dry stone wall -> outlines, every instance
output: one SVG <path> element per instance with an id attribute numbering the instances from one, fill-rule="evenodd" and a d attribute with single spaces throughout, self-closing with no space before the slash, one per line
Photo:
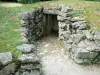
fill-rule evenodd
<path id="1" fill-rule="evenodd" d="M 38 57 L 35 53 L 36 49 L 36 46 L 32 44 L 23 44 L 19 46 L 17 46 L 17 49 L 21 51 L 23 54 L 19 56 L 18 55 L 18 60 L 15 61 L 13 58 L 13 56 L 11 52 L 8 52 L 0 53 L 0 75 L 40 75 L 41 73 L 41 67 L 42 67 L 40 63 L 40 61 Z"/>
<path id="2" fill-rule="evenodd" d="M 44 7 L 37 10 L 39 11 L 35 11 L 38 15 L 32 16 L 31 17 L 31 18 L 34 17 L 33 21 L 38 21 L 38 22 L 34 24 L 30 23 L 27 23 L 28 22 L 32 21 L 30 20 L 27 21 L 23 19 L 26 18 L 30 17 L 25 15 L 28 15 L 26 14 L 23 15 L 24 18 L 21 20 L 23 20 L 26 26 L 26 23 L 27 25 L 27 27 L 26 28 L 28 32 L 29 30 L 29 33 L 27 37 L 29 37 L 34 38 L 32 39 L 28 38 L 28 40 L 32 41 L 36 41 L 33 39 L 38 39 L 37 40 L 43 36 L 44 30 L 45 28 L 44 23 L 45 23 L 44 18 L 45 14 L 50 15 L 57 15 L 58 24 L 59 28 L 59 39 L 62 40 L 65 50 L 69 52 L 70 56 L 75 62 L 79 64 L 90 63 L 99 63 L 100 57 L 99 59 L 100 51 L 100 47 L 98 43 L 100 42 L 96 41 L 100 39 L 99 33 L 100 34 L 97 30 L 95 30 L 91 31 L 91 27 L 89 26 L 88 22 L 85 21 L 84 18 L 76 17 L 72 17 L 74 16 L 72 12 L 73 10 L 68 6 L 62 4 L 58 4 L 60 5 L 56 5 L 58 6 L 54 8 Z M 49 30 L 44 32 L 49 32 L 50 30 L 49 31 L 50 27 L 50 23 L 47 30 Z M 29 12 L 26 12 L 31 14 L 29 15 L 32 15 L 34 11 Z M 40 15 L 38 12 L 41 10 Z M 41 14 L 42 16 L 39 19 L 39 17 Z M 34 26 L 29 28 L 28 28 L 29 26 Z M 42 18 L 42 20 L 38 20 L 40 19 Z M 20 17 L 22 18 L 22 16 Z M 37 28 L 34 28 L 35 27 Z"/>
<path id="3" fill-rule="evenodd" d="M 0 53 L 0 75 L 10 75 L 14 73 L 15 73 L 16 69 L 16 65 L 13 61 L 12 54 L 11 52 L 6 52 L 4 53 Z"/>
<path id="4" fill-rule="evenodd" d="M 23 24 L 22 28 L 23 27 L 22 29 L 26 30 L 24 31 L 23 32 L 22 34 L 25 36 L 22 36 L 28 40 L 27 42 L 31 43 L 35 43 L 33 42 L 38 39 L 42 36 L 43 30 L 43 9 L 40 7 L 38 7 L 38 8 L 30 10 L 30 11 L 23 12 L 20 17 L 21 19 L 21 23 Z"/>

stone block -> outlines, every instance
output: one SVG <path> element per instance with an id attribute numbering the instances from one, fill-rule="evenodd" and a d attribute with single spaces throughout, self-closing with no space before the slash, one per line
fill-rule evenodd
<path id="1" fill-rule="evenodd" d="M 84 18 L 77 17 L 73 17 L 71 20 L 72 22 L 83 21 L 84 21 Z"/>
<path id="2" fill-rule="evenodd" d="M 72 11 L 71 7 L 70 7 L 66 5 L 62 4 L 60 5 L 61 9 L 61 12 L 68 13 L 66 12 L 71 12 Z"/>
<path id="3" fill-rule="evenodd" d="M 16 68 L 16 67 L 15 63 L 10 63 L 12 64 L 9 64 L 3 67 L 0 71 L 0 75 L 10 75 L 10 74 L 15 72 Z"/>
<path id="4" fill-rule="evenodd" d="M 12 62 L 12 53 L 10 52 L 3 52 L 5 53 L 0 53 L 0 62 L 2 65 L 6 65 Z"/>
<path id="5" fill-rule="evenodd" d="M 42 65 L 41 67 L 41 64 L 37 63 L 32 63 L 34 64 L 22 64 L 20 68 L 24 70 L 32 70 L 37 69 L 41 69 Z"/>
<path id="6" fill-rule="evenodd" d="M 23 44 L 21 45 L 16 47 L 17 49 L 24 53 L 28 53 L 36 51 L 36 46 L 32 44 Z"/>
<path id="7" fill-rule="evenodd" d="M 39 62 L 39 58 L 37 57 L 38 56 L 33 53 L 28 53 L 30 54 L 24 54 L 19 56 L 18 59 L 20 61 L 22 62 L 20 63 L 32 63 Z"/>

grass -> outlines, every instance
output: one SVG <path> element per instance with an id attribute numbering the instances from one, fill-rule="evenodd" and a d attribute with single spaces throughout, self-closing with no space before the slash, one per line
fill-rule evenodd
<path id="1" fill-rule="evenodd" d="M 0 52 L 2 52 L 11 51 L 14 55 L 16 57 L 20 54 L 21 54 L 17 49 L 16 51 L 16 46 L 20 44 L 22 44 L 18 41 L 20 38 L 20 37 L 19 33 L 14 31 L 14 29 L 20 28 L 21 24 L 20 26 L 20 20 L 19 22 L 18 16 L 17 14 L 22 11 L 25 10 L 33 8 L 36 6 L 40 6 L 38 5 L 42 6 L 43 5 L 48 6 L 49 3 L 59 3 L 66 4 L 70 6 L 74 9 L 74 13 L 78 14 L 79 15 L 84 16 L 84 17 L 87 21 L 91 22 L 91 28 L 94 24 L 99 27 L 97 28 L 100 29 L 100 2 L 85 1 L 79 0 L 60 0 L 57 2 L 52 1 L 50 2 L 40 2 L 33 4 L 27 4 L 20 7 L 14 7 L 10 8 L 0 7 Z"/>
<path id="2" fill-rule="evenodd" d="M 14 29 L 16 29 L 20 27 L 19 22 L 19 21 L 15 12 L 16 11 L 11 10 L 13 9 L 8 8 L 0 7 L 0 52 L 2 52 L 11 51 L 14 55 L 15 57 L 21 53 L 17 50 L 16 51 L 16 46 L 20 44 L 18 41 L 19 37 L 20 37 L 18 32 L 15 32 Z"/>

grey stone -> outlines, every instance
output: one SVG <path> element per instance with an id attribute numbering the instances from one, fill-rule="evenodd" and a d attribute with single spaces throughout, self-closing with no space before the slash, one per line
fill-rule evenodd
<path id="1" fill-rule="evenodd" d="M 97 52 L 90 52 L 89 57 L 90 59 L 94 59 L 95 57 L 99 55 L 99 53 Z"/>
<path id="2" fill-rule="evenodd" d="M 36 16 L 35 18 L 35 22 L 38 23 L 40 20 L 39 16 Z"/>
<path id="3" fill-rule="evenodd" d="M 65 18 L 70 16 L 71 17 L 72 16 L 72 12 L 65 13 L 59 12 L 59 16 L 61 16 Z"/>
<path id="4" fill-rule="evenodd" d="M 60 4 L 61 9 L 61 13 L 62 12 L 66 13 L 72 11 L 71 7 L 64 5 L 65 4 Z"/>
<path id="5" fill-rule="evenodd" d="M 80 59 L 74 58 L 74 61 L 78 64 L 88 64 L 92 62 L 87 59 Z"/>
<path id="6" fill-rule="evenodd" d="M 36 46 L 32 44 L 23 44 L 21 45 L 16 47 L 17 49 L 24 53 L 28 53 L 36 51 Z"/>
<path id="7" fill-rule="evenodd" d="M 22 23 L 23 27 L 27 26 L 29 23 L 29 22 L 26 18 L 25 20 L 21 20 L 21 25 Z"/>
<path id="8" fill-rule="evenodd" d="M 92 34 L 91 34 L 89 30 L 84 30 L 86 31 L 83 31 L 87 39 L 92 40 L 94 40 L 94 38 Z"/>
<path id="9" fill-rule="evenodd" d="M 64 22 L 59 22 L 58 24 L 60 28 L 61 26 L 61 28 L 66 26 L 67 24 Z"/>
<path id="10" fill-rule="evenodd" d="M 26 32 L 28 30 L 24 27 L 22 27 L 18 29 L 13 30 L 15 31 L 22 32 Z"/>
<path id="11" fill-rule="evenodd" d="M 66 19 L 66 18 L 58 15 L 57 18 L 59 21 L 65 21 Z"/>
<path id="12" fill-rule="evenodd" d="M 28 36 L 24 33 L 19 34 L 24 37 Z"/>
<path id="13" fill-rule="evenodd" d="M 79 21 L 84 21 L 84 18 L 76 17 L 74 17 L 70 20 L 74 22 Z"/>
<path id="14" fill-rule="evenodd" d="M 91 54 L 85 49 L 81 48 L 77 48 L 73 51 L 75 52 L 74 55 L 76 58 L 81 59 L 88 59 L 89 58 L 89 54 Z"/>
<path id="15" fill-rule="evenodd" d="M 36 69 L 40 69 L 41 68 L 41 64 L 37 63 L 33 63 L 35 64 L 29 64 L 21 65 L 21 69 L 27 70 L 31 70 L 34 69 L 32 70 Z"/>
<path id="16" fill-rule="evenodd" d="M 71 36 L 67 31 L 63 31 L 61 35 L 64 37 L 64 40 L 68 40 Z"/>
<path id="17" fill-rule="evenodd" d="M 72 17 L 65 17 L 58 15 L 57 18 L 59 21 L 63 21 L 68 20 L 70 21 Z"/>
<path id="18" fill-rule="evenodd" d="M 83 42 L 83 41 L 79 43 L 78 46 L 79 47 L 84 49 L 84 47 L 87 51 L 92 52 L 99 52 L 100 51 L 100 47 L 94 42 L 86 41 Z"/>
<path id="19" fill-rule="evenodd" d="M 3 52 L 5 53 L 0 53 L 0 62 L 2 65 L 6 65 L 12 62 L 12 53 L 10 52 Z"/>
<path id="20" fill-rule="evenodd" d="M 18 59 L 20 61 L 22 62 L 20 63 L 32 63 L 39 62 L 39 58 L 33 53 L 28 53 L 30 54 L 24 54 L 19 56 Z"/>
<path id="21" fill-rule="evenodd" d="M 15 72 L 16 68 L 16 67 L 15 63 L 10 63 L 12 64 L 9 64 L 6 66 L 1 69 L 3 70 L 0 70 L 0 75 L 8 75 Z"/>
<path id="22" fill-rule="evenodd" d="M 56 16 L 59 12 L 59 8 L 43 8 L 43 13 L 48 14 L 56 14 Z"/>
<path id="23" fill-rule="evenodd" d="M 72 44 L 73 42 L 72 38 L 70 38 L 67 40 L 67 44 Z"/>
<path id="24" fill-rule="evenodd" d="M 21 39 L 19 41 L 22 43 L 28 43 L 29 42 L 27 37 L 21 36 Z"/>
<path id="25" fill-rule="evenodd" d="M 88 26 L 86 22 L 84 21 L 79 21 L 72 23 L 72 28 L 77 28 L 81 30 L 86 29 L 88 29 Z"/>
<path id="26" fill-rule="evenodd" d="M 69 53 L 72 48 L 71 44 L 67 44 L 67 42 L 66 41 L 62 41 L 64 42 L 64 49 L 68 51 Z"/>
<path id="27" fill-rule="evenodd" d="M 95 31 L 94 35 L 94 39 L 99 40 L 100 40 L 100 32 L 99 31 Z"/>
<path id="28" fill-rule="evenodd" d="M 90 27 L 88 27 L 90 26 L 86 24 L 88 23 L 82 23 L 79 27 L 78 29 L 83 30 L 87 29 L 88 31 Z"/>
<path id="29" fill-rule="evenodd" d="M 21 74 L 23 75 L 40 75 L 40 72 L 37 70 L 31 70 L 31 72 L 26 71 Z"/>
<path id="30" fill-rule="evenodd" d="M 20 75 L 20 73 L 19 72 L 15 72 L 15 75 Z"/>
<path id="31" fill-rule="evenodd" d="M 72 41 L 77 44 L 81 41 L 85 39 L 85 35 L 83 34 L 73 34 L 72 36 L 71 34 Z"/>
<path id="32" fill-rule="evenodd" d="M 29 13 L 24 11 L 25 12 L 20 13 L 19 15 L 20 19 L 27 20 L 29 17 Z"/>

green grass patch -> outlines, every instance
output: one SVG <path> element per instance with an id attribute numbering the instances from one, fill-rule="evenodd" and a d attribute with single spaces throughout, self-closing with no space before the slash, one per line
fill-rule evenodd
<path id="1" fill-rule="evenodd" d="M 16 29 L 20 27 L 20 23 L 17 15 L 16 13 L 18 13 L 9 8 L 0 7 L 0 52 L 6 52 L 11 51 L 14 55 L 16 58 L 18 54 L 19 55 L 21 52 L 20 53 L 17 49 L 16 51 L 16 46 L 20 44 L 21 43 L 17 40 L 20 38 L 19 33 L 14 31 L 14 29 Z"/>

